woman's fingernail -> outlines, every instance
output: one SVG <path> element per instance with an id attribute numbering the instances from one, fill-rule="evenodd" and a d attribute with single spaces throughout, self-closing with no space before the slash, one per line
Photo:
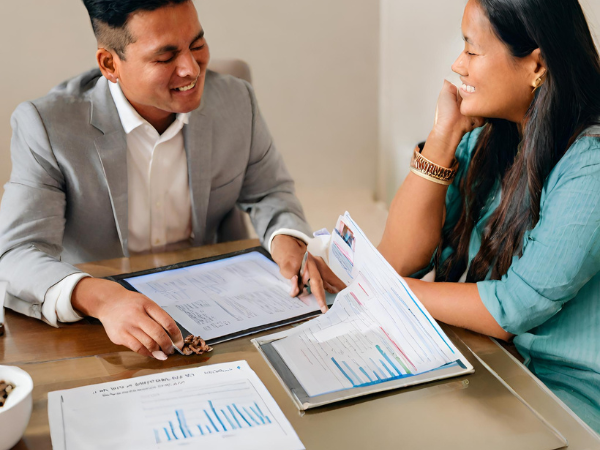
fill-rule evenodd
<path id="1" fill-rule="evenodd" d="M 160 351 L 156 351 L 152 352 L 152 355 L 155 359 L 160 360 L 162 361 L 167 360 L 167 355 L 163 352 L 159 350 Z"/>
<path id="2" fill-rule="evenodd" d="M 328 310 L 328 307 L 327 306 L 323 306 L 322 308 L 321 306 L 321 310 L 324 315 Z"/>

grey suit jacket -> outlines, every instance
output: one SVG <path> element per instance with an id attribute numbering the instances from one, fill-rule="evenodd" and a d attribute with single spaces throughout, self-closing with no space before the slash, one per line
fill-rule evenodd
<path id="1" fill-rule="evenodd" d="M 108 87 L 108 82 L 96 68 L 58 86 L 40 100 L 19 104 L 11 119 L 13 131 L 11 150 L 13 169 L 0 206 L 0 280 L 9 281 L 7 306 L 34 317 L 41 318 L 41 305 L 48 289 L 70 274 L 79 272 L 72 264 L 128 255 L 128 197 L 126 136 Z M 264 241 L 278 228 L 284 227 L 309 232 L 301 206 L 294 193 L 294 183 L 273 143 L 260 112 L 251 86 L 242 80 L 208 71 L 201 106 L 191 113 L 188 124 L 183 128 L 191 196 L 194 246 L 209 244 L 228 239 L 225 223 L 237 206 L 248 212 L 259 237 Z"/>

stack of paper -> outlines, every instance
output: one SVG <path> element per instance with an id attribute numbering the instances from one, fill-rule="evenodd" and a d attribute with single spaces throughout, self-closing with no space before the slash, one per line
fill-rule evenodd
<path id="1" fill-rule="evenodd" d="M 329 257 L 329 266 L 349 286 L 338 295 L 332 309 L 325 315 L 297 327 L 284 338 L 273 342 L 273 346 L 309 396 L 315 396 L 351 388 L 374 385 L 410 377 L 440 368 L 456 365 L 466 368 L 460 361 L 462 356 L 401 278 L 373 246 L 347 212 L 344 217 L 340 217 L 332 236 Z"/>

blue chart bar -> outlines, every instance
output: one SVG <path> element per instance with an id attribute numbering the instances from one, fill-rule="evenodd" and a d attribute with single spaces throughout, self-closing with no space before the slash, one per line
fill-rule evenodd
<path id="1" fill-rule="evenodd" d="M 353 387 L 359 387 L 382 383 L 389 381 L 412 376 L 411 374 L 403 374 L 397 367 L 385 352 L 383 352 L 379 346 L 376 346 L 383 358 L 378 361 L 381 365 L 377 365 L 373 359 L 369 358 L 374 367 L 374 369 L 368 367 L 366 368 L 359 366 L 359 371 L 364 377 L 360 378 L 356 371 L 354 371 L 346 361 L 338 362 L 333 356 L 331 360 L 344 377 L 349 380 Z M 370 375 L 371 371 L 373 375 Z"/>
<path id="2" fill-rule="evenodd" d="M 400 376 L 404 375 L 402 373 L 391 360 L 387 354 L 378 346 L 380 345 L 376 345 L 377 350 L 378 350 L 383 357 L 384 357 L 391 367 L 393 367 L 396 372 L 397 372 L 399 376 Z"/>
<path id="3" fill-rule="evenodd" d="M 176 434 L 175 431 L 173 424 L 170 420 L 169 422 L 170 428 L 173 435 L 175 439 L 179 439 Z"/>
<path id="4" fill-rule="evenodd" d="M 209 401 L 209 404 L 211 409 L 213 413 L 217 418 L 218 421 L 223 429 L 223 431 L 227 431 L 227 429 L 223 423 L 221 419 L 217 413 L 213 405 L 212 401 Z M 219 431 L 218 429 L 217 431 Z"/>
<path id="5" fill-rule="evenodd" d="M 356 385 L 354 381 L 342 368 L 333 356 L 332 358 L 331 358 L 333 362 L 346 378 L 351 382 L 353 386 L 357 386 Z"/>
<path id="6" fill-rule="evenodd" d="M 234 413 L 232 407 L 228 405 L 227 407 L 231 415 L 234 419 L 238 427 L 238 428 L 242 428 L 242 426 L 238 420 L 238 419 Z"/>
<path id="7" fill-rule="evenodd" d="M 222 414 L 226 419 L 228 422 L 231 428 L 232 429 L 236 429 L 236 427 L 229 417 L 228 416 L 222 408 L 221 410 L 220 410 Z"/>
<path id="8" fill-rule="evenodd" d="M 154 436 L 156 443 L 193 438 L 207 435 L 215 433 L 221 433 L 230 432 L 236 430 L 271 424 L 271 419 L 264 413 L 256 402 L 250 405 L 238 406 L 234 403 L 217 409 L 212 401 L 208 401 L 209 408 L 202 410 L 205 419 L 200 423 L 194 425 L 190 429 L 183 409 L 175 410 L 176 421 L 170 421 L 161 429 L 154 429 Z"/>
<path id="9" fill-rule="evenodd" d="M 373 381 L 369 375 L 368 374 L 363 367 L 360 367 L 361 372 L 366 376 L 370 383 L 371 382 Z"/>

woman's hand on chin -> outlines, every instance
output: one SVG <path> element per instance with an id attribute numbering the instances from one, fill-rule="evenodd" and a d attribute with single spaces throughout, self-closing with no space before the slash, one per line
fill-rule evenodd
<path id="1" fill-rule="evenodd" d="M 457 87 L 445 79 L 444 84 L 440 93 L 437 104 L 434 125 L 432 134 L 437 139 L 446 143 L 448 147 L 456 149 L 462 138 L 465 134 L 484 124 L 484 119 L 480 117 L 468 117 L 461 114 L 460 107 L 462 100 Z"/>

